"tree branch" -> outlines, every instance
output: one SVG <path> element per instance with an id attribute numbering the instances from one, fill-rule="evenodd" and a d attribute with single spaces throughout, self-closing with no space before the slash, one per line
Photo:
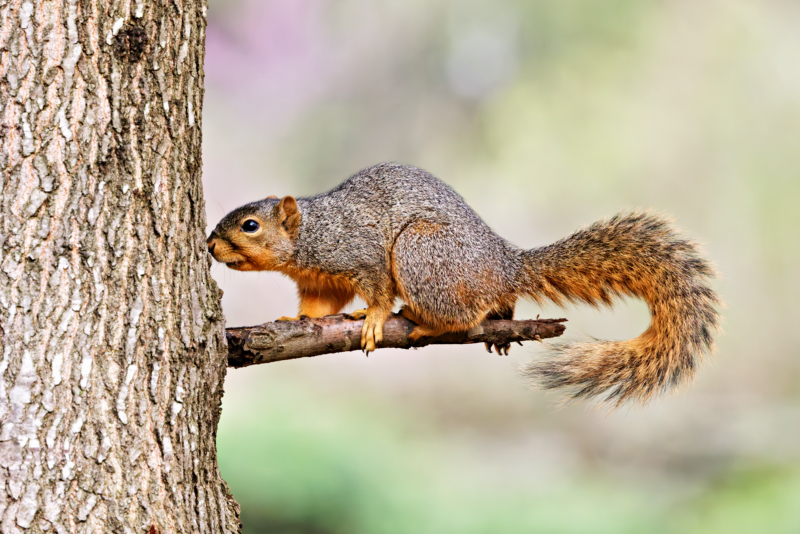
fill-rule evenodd
<path id="1" fill-rule="evenodd" d="M 228 366 L 236 368 L 252 365 L 346 351 L 359 350 L 363 320 L 351 320 L 345 314 L 312 319 L 305 317 L 297 321 L 272 322 L 252 327 L 237 327 L 225 329 L 228 343 Z M 529 340 L 540 340 L 559 336 L 564 332 L 566 319 L 550 319 L 517 321 L 507 320 L 489 320 L 465 332 L 451 333 L 429 338 L 422 338 L 414 342 L 409 341 L 408 336 L 416 325 L 402 316 L 392 315 L 384 324 L 383 341 L 377 348 L 401 348 L 406 349 L 435 344 L 456 344 L 487 343 L 499 346 Z"/>

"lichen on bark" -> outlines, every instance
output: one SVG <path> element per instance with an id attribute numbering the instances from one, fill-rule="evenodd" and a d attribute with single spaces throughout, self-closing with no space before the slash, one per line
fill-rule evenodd
<path id="1" fill-rule="evenodd" d="M 239 532 L 238 509 L 217 469 L 215 440 L 226 364 L 224 333 L 218 291 L 210 275 L 204 240 L 205 219 L 201 183 L 201 121 L 206 1 L 0 0 L 0 532 Z"/>

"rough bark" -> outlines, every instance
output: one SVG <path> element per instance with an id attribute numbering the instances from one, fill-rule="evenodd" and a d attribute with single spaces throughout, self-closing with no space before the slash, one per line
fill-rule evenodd
<path id="1" fill-rule="evenodd" d="M 352 321 L 342 314 L 317 319 L 305 318 L 299 321 L 273 322 L 253 327 L 227 328 L 226 333 L 229 347 L 228 366 L 235 368 L 258 364 L 331 353 L 359 350 L 363 320 Z M 455 344 L 486 343 L 499 347 L 515 342 L 538 340 L 560 336 L 565 330 L 563 323 L 567 319 L 550 319 L 521 321 L 501 320 L 491 320 L 465 332 L 453 333 L 411 341 L 407 338 L 417 325 L 396 314 L 386 321 L 383 331 L 383 340 L 377 348 L 415 348 L 435 344 Z"/>
<path id="2" fill-rule="evenodd" d="M 226 361 L 218 290 L 210 277 L 205 244 L 200 151 L 206 1 L 0 0 L 0 308 L 0 532 L 238 532 L 238 509 L 217 469 L 215 441 Z"/>

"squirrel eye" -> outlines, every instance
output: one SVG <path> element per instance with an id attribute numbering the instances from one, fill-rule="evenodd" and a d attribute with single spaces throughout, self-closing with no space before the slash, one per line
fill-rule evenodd
<path id="1" fill-rule="evenodd" d="M 251 233 L 256 232 L 259 228 L 259 224 L 255 220 L 249 219 L 242 223 L 241 229 L 247 233 Z"/>

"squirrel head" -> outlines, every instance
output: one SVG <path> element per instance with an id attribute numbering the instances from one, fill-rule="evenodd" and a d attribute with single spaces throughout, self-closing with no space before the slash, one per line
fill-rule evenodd
<path id="1" fill-rule="evenodd" d="M 214 259 L 225 264 L 230 268 L 242 271 L 280 270 L 291 258 L 294 251 L 294 242 L 298 234 L 302 216 L 296 201 L 292 196 L 286 196 L 281 199 L 271 196 L 263 200 L 245 205 L 232 211 L 221 220 L 207 239 L 208 249 Z"/>

